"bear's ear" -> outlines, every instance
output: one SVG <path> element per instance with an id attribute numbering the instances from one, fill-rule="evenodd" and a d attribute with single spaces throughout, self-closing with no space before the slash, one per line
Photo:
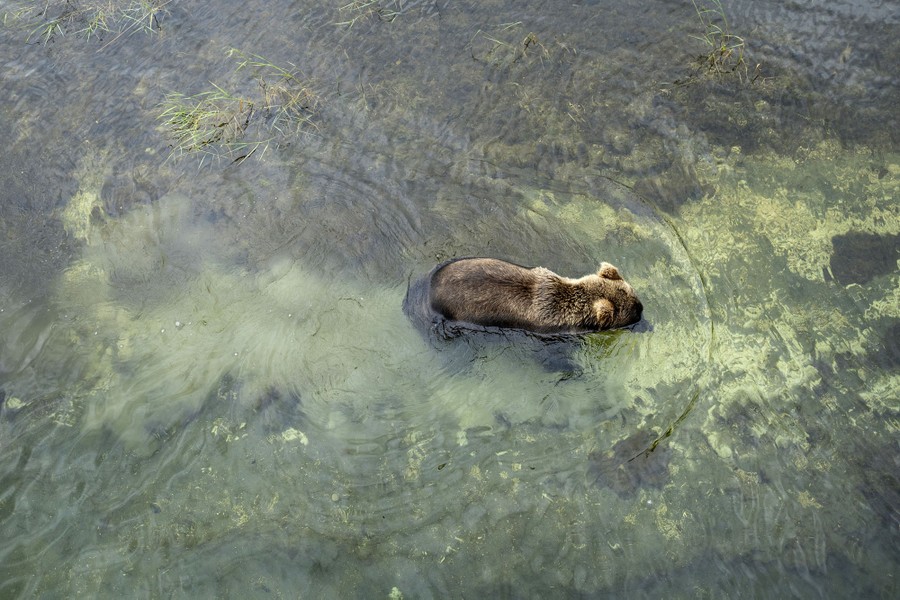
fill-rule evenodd
<path id="1" fill-rule="evenodd" d="M 593 306 L 598 324 L 600 328 L 605 329 L 610 327 L 612 323 L 614 314 L 614 306 L 611 301 L 605 298 L 601 298 L 595 302 Z"/>
<path id="2" fill-rule="evenodd" d="M 616 267 L 608 263 L 602 262 L 597 273 L 600 277 L 612 280 L 620 280 L 622 279 Z"/>

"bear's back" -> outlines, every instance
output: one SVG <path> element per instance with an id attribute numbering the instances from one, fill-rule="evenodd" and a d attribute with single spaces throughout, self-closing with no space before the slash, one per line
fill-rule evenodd
<path id="1" fill-rule="evenodd" d="M 562 277 L 543 267 L 530 268 L 493 258 L 457 258 L 438 265 L 425 277 L 417 280 L 408 290 L 403 309 L 417 325 L 440 331 L 451 329 L 508 328 L 525 330 L 539 334 L 566 335 L 587 333 L 631 325 L 640 320 L 643 307 L 629 284 L 623 280 L 615 267 L 603 262 L 597 272 L 577 279 Z"/>
<path id="2" fill-rule="evenodd" d="M 431 308 L 447 319 L 468 322 L 483 326 L 522 328 L 532 328 L 534 317 L 533 299 L 542 279 L 552 273 L 545 269 L 532 269 L 497 259 L 487 258 L 463 258 L 446 263 L 435 270 L 431 277 L 430 294 Z"/>

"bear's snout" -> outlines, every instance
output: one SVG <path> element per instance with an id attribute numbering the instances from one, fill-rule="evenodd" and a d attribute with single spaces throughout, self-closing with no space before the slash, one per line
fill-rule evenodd
<path id="1" fill-rule="evenodd" d="M 633 301 L 622 304 L 618 307 L 616 318 L 617 323 L 614 325 L 617 327 L 626 327 L 639 322 L 642 318 L 643 306 L 641 302 L 635 298 Z"/>
<path id="2" fill-rule="evenodd" d="M 633 308 L 632 315 L 634 320 L 631 322 L 634 323 L 640 321 L 642 317 L 643 307 L 642 303 L 638 299 Z"/>

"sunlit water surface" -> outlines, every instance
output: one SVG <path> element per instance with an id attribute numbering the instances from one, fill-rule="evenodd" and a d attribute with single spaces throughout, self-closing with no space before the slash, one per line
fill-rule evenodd
<path id="1" fill-rule="evenodd" d="M 87 36 L 73 17 L 44 41 L 32 25 L 45 16 L 17 1 L 0 3 L 8 18 L 0 33 L 0 133 L 7 142 L 0 163 L 0 594 L 4 597 L 667 597 L 897 597 L 900 320 L 897 118 L 898 10 L 885 2 L 728 2 L 731 31 L 745 38 L 746 69 L 715 77 L 695 70 L 702 29 L 691 3 L 379 2 L 380 12 L 343 0 L 330 3 L 168 2 L 149 33 L 120 20 L 110 32 Z M 553 343 L 511 332 L 445 339 L 417 330 L 400 309 L 410 281 L 451 256 L 491 255 L 577 277 L 611 261 L 639 292 L 646 320 L 635 328 Z M 308 124 L 270 128 L 259 119 L 244 134 L 265 144 L 243 161 L 235 154 L 170 156 L 172 139 L 159 117 L 166 93 L 198 94 L 218 86 L 251 99 L 265 86 L 227 52 L 233 47 L 299 72 L 319 98 Z"/>

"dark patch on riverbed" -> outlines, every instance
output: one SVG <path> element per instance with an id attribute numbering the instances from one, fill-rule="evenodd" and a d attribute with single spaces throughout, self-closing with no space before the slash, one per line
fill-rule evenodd
<path id="1" fill-rule="evenodd" d="M 900 234 L 892 235 L 882 235 L 858 232 L 849 233 L 832 237 L 833 251 L 830 261 L 831 273 L 838 282 L 843 285 L 854 283 L 864 284 L 879 276 L 885 275 L 896 271 L 898 258 L 900 258 Z"/>
<path id="2" fill-rule="evenodd" d="M 643 487 L 661 488 L 669 479 L 670 450 L 665 445 L 658 445 L 651 451 L 655 436 L 646 432 L 637 432 L 618 442 L 610 449 L 604 451 L 596 450 L 589 454 L 588 481 L 598 486 L 611 488 L 620 498 L 631 498 Z"/>

